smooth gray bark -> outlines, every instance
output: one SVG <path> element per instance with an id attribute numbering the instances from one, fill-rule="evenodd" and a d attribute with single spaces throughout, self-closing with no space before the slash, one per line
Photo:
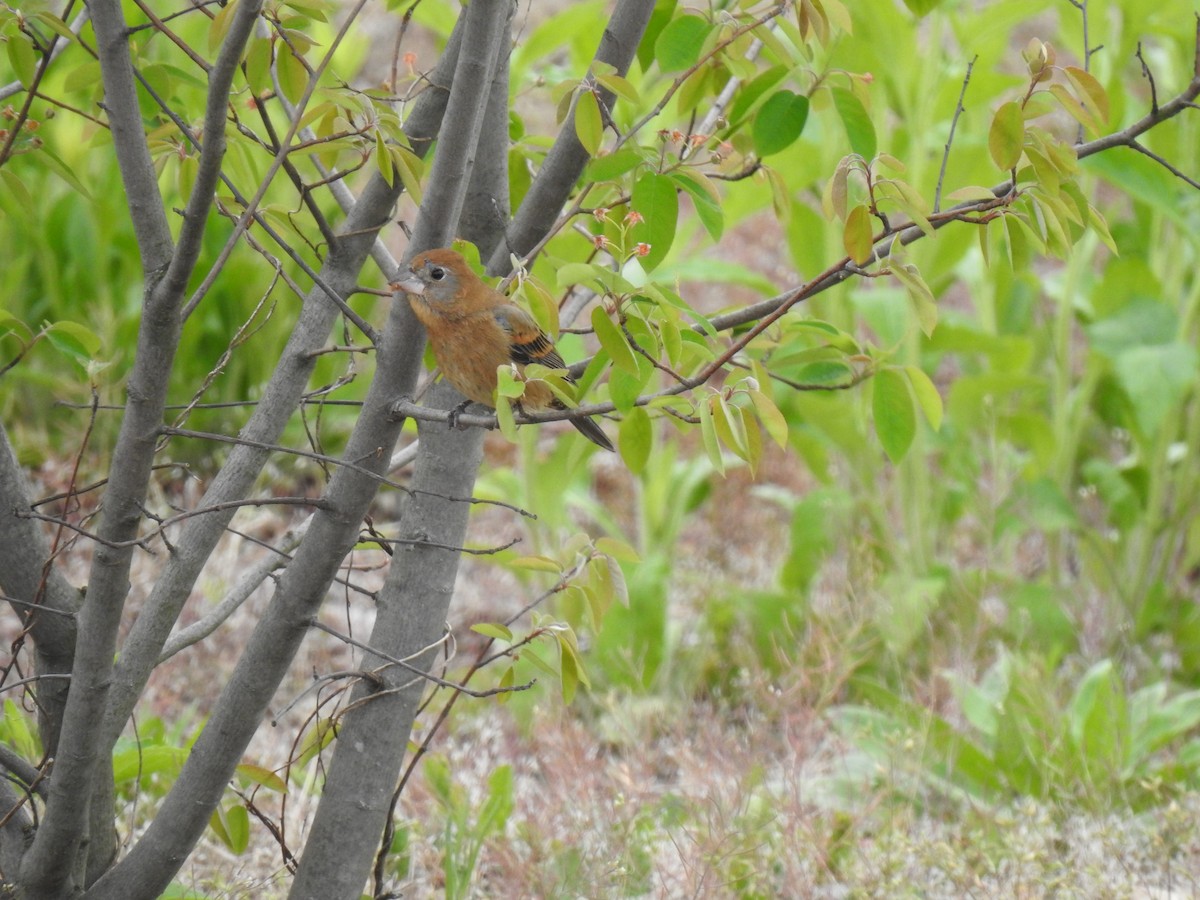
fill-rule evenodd
<path id="1" fill-rule="evenodd" d="M 412 726 L 428 683 L 419 673 L 430 672 L 438 656 L 461 553 L 412 543 L 398 545 L 378 601 L 376 619 L 368 644 L 385 655 L 366 654 L 359 669 L 377 674 L 383 683 L 360 682 L 352 694 L 351 709 L 341 723 L 322 796 L 290 895 L 293 900 L 354 900 L 362 895 L 388 817 Z M 460 236 L 475 243 L 483 252 L 500 241 L 508 207 L 507 140 L 509 23 L 500 3 L 490 7 L 477 5 L 467 19 L 467 39 L 479 50 L 458 74 L 442 134 L 442 148 L 430 178 L 431 192 L 421 218 L 437 215 L 433 211 L 463 203 Z M 459 547 L 464 542 L 470 505 L 447 497 L 469 497 L 482 456 L 483 430 L 450 431 L 443 423 L 421 424 L 419 452 L 402 518 L 401 539 Z M 463 398 L 443 381 L 431 390 L 427 404 L 448 411 Z M 387 663 L 385 657 L 407 660 L 412 669 Z M 469 180 L 451 178 L 448 172 L 469 172 Z"/>
<path id="2" fill-rule="evenodd" d="M 37 521 L 26 516 L 31 512 L 29 486 L 9 442 L 6 431 L 0 423 L 0 590 L 11 599 L 10 604 L 24 627 L 32 634 L 35 653 L 35 676 L 67 675 L 73 667 L 76 633 L 75 614 L 83 598 L 50 562 L 50 547 Z M 46 678 L 34 691 L 38 699 L 39 731 L 45 751 L 51 756 L 55 753 L 70 679 Z"/>
<path id="3" fill-rule="evenodd" d="M 105 89 L 105 105 L 146 277 L 135 361 L 127 385 L 127 404 L 112 459 L 87 595 L 79 613 L 79 629 L 88 639 L 78 642 L 45 816 L 21 868 L 26 887 L 35 896 L 50 898 L 73 892 L 83 885 L 73 883 L 88 866 L 89 799 L 102 752 L 96 735 L 104 715 L 124 603 L 129 591 L 129 573 L 146 497 L 175 354 L 180 336 L 183 292 L 199 251 L 198 234 L 213 200 L 213 189 L 224 151 L 223 139 L 201 150 L 200 173 L 183 229 L 181 253 L 173 247 L 137 101 L 124 17 L 118 2 L 98 0 L 90 6 Z M 235 70 L 257 17 L 262 0 L 247 0 L 236 11 L 216 62 L 209 73 L 210 109 L 218 102 L 223 110 Z M 115 853 L 109 821 L 91 854 L 93 871 Z"/>

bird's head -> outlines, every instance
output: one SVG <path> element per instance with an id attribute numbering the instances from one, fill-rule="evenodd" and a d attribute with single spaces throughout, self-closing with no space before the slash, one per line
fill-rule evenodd
<path id="1" fill-rule="evenodd" d="M 413 258 L 407 270 L 400 279 L 388 285 L 394 291 L 400 291 L 420 297 L 426 304 L 447 303 L 461 295 L 463 288 L 467 286 L 473 274 L 462 256 L 453 250 L 437 249 L 424 252 Z"/>

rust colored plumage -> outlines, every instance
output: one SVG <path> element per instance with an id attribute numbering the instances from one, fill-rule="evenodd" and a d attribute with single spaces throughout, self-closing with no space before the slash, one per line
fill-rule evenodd
<path id="1" fill-rule="evenodd" d="M 406 275 L 391 285 L 392 289 L 405 292 L 418 319 L 424 324 L 438 364 L 447 380 L 468 399 L 494 409 L 497 380 L 496 370 L 499 365 L 514 364 L 523 372 L 525 365 L 535 363 L 551 368 L 565 368 L 564 362 L 551 341 L 529 314 L 482 281 L 457 252 L 446 248 L 424 252 L 413 259 Z M 541 382 L 528 383 L 521 401 L 523 408 L 532 411 L 564 408 L 558 398 Z M 587 438 L 610 452 L 614 447 L 596 422 L 588 418 L 571 420 L 573 425 Z"/>

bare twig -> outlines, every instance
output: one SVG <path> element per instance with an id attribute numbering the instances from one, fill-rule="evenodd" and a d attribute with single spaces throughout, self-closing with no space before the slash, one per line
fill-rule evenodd
<path id="1" fill-rule="evenodd" d="M 970 80 L 974 64 L 978 59 L 978 54 L 972 58 L 967 67 L 945 145 L 937 182 L 933 207 L 935 213 L 941 210 L 941 198 L 946 171 L 957 124 L 964 109 L 965 94 Z"/>
<path id="2" fill-rule="evenodd" d="M 376 648 L 342 633 L 315 619 L 310 622 L 311 627 L 325 632 L 348 644 L 378 657 L 393 665 L 403 668 L 416 676 L 440 687 L 448 688 L 455 692 L 481 699 L 503 693 L 526 690 L 533 686 L 533 681 L 524 684 L 479 691 L 472 690 L 461 684 L 444 679 L 423 670 L 410 662 L 445 642 L 446 637 L 431 645 L 422 648 L 405 659 L 391 656 Z"/>

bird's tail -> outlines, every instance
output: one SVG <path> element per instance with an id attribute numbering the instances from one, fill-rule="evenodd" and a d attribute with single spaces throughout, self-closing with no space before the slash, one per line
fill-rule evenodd
<path id="1" fill-rule="evenodd" d="M 609 451 L 616 451 L 614 446 L 597 423 L 592 418 L 581 418 L 571 420 L 576 429 L 595 444 Z"/>

